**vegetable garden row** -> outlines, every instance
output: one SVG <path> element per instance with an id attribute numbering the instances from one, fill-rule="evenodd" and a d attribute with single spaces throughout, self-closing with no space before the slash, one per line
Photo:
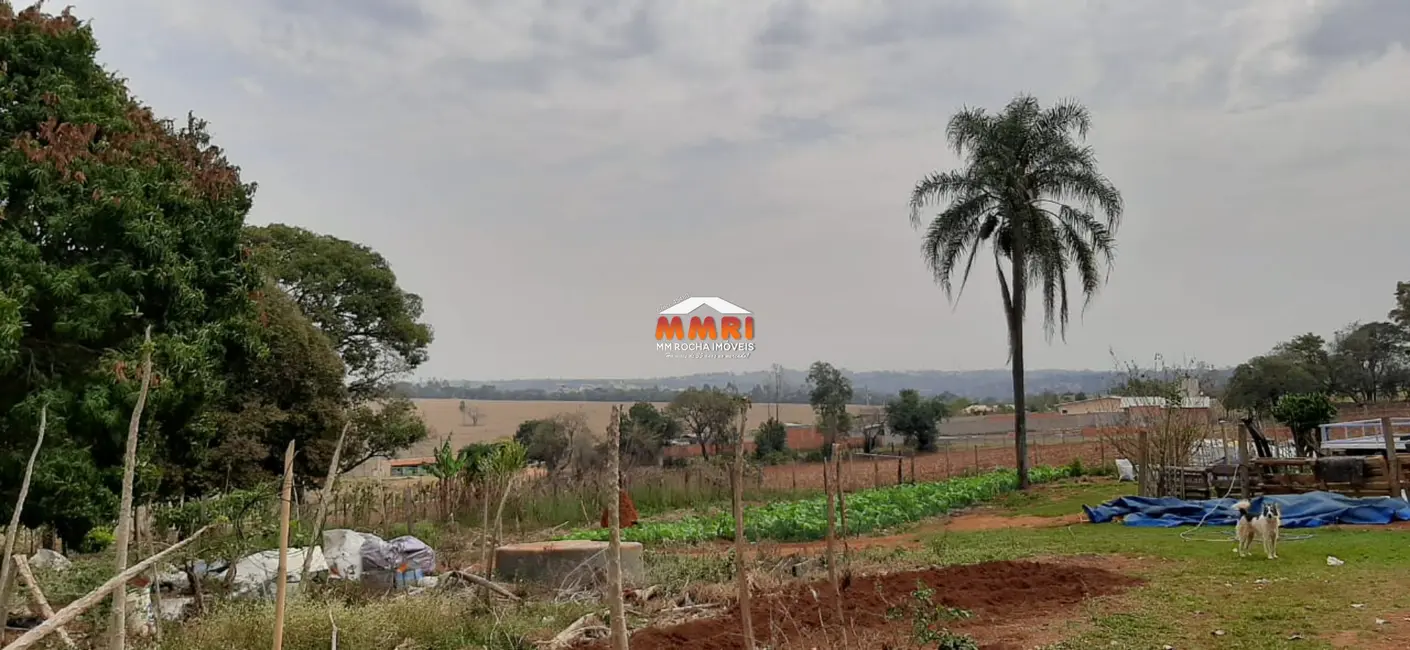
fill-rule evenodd
<path id="1" fill-rule="evenodd" d="M 979 503 L 1016 489 L 1017 476 L 1014 470 L 998 470 L 976 476 L 956 478 L 940 482 L 899 485 L 863 490 L 846 495 L 847 524 L 845 533 L 849 535 L 864 534 L 915 522 Z M 745 536 L 751 541 L 767 540 L 789 542 L 823 540 L 827 534 L 826 498 L 821 496 L 796 501 L 771 503 L 745 509 Z M 624 540 L 646 543 L 689 543 L 734 539 L 734 521 L 729 513 L 699 515 L 671 521 L 643 522 L 622 531 Z M 1065 478 L 1073 474 L 1070 468 L 1037 467 L 1030 470 L 1030 479 L 1035 484 Z M 559 539 L 606 541 L 610 533 L 606 528 L 576 530 Z"/>

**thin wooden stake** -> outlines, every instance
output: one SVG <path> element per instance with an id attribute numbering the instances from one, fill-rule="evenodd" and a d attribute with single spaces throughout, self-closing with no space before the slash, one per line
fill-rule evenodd
<path id="1" fill-rule="evenodd" d="M 134 531 L 137 545 L 147 556 L 155 552 L 155 543 L 152 528 L 145 527 L 145 523 L 150 520 L 150 501 L 147 506 L 138 508 Z M 155 566 L 149 572 L 149 587 L 152 602 L 151 606 L 154 613 L 152 630 L 155 642 L 160 646 L 161 640 L 161 618 L 160 614 L 162 610 L 161 591 L 159 580 L 159 572 Z"/>
<path id="2" fill-rule="evenodd" d="M 136 455 L 141 416 L 147 400 L 152 372 L 152 344 L 151 337 L 152 325 L 146 327 L 142 349 L 142 367 L 139 393 L 130 418 L 124 458 L 124 467 L 115 543 L 116 549 L 116 568 L 120 573 L 127 568 L 133 524 L 133 496 Z M 115 592 L 113 604 L 112 627 L 110 649 L 115 650 L 125 650 L 127 629 L 126 610 L 127 593 L 125 588 Z"/>
<path id="3" fill-rule="evenodd" d="M 280 521 L 280 545 L 276 578 L 276 605 L 274 628 L 273 650 L 282 650 L 284 633 L 285 609 L 287 600 L 289 539 L 295 445 L 294 441 L 290 441 L 285 454 L 283 484 L 281 492 Z M 313 549 L 309 548 L 306 552 L 311 553 Z"/>
<path id="4" fill-rule="evenodd" d="M 843 549 L 843 561 L 850 572 L 850 550 L 848 540 L 847 512 L 845 501 L 845 483 L 842 477 L 842 461 L 840 456 L 842 448 L 839 444 L 833 443 L 834 472 L 837 479 L 834 483 L 837 487 L 838 497 L 838 506 L 841 529 L 840 533 Z M 849 474 L 850 472 L 850 461 L 849 463 Z"/>
<path id="5" fill-rule="evenodd" d="M 1386 452 L 1386 464 L 1389 487 L 1389 495 L 1393 498 L 1399 498 L 1401 489 L 1401 474 L 1397 446 L 1397 440 L 1394 433 L 1394 425 L 1392 417 L 1382 417 L 1381 423 Z"/>
<path id="6" fill-rule="evenodd" d="M 98 588 L 61 609 L 55 615 L 24 634 L 0 650 L 28 650 L 50 634 L 71 622 L 90 608 L 100 602 L 116 589 L 124 587 L 128 581 L 137 576 L 165 558 L 188 545 L 208 531 L 212 527 L 208 525 L 198 530 L 189 537 L 142 561 L 110 579 Z"/>
<path id="7" fill-rule="evenodd" d="M 836 568 L 836 559 L 835 542 L 836 536 L 835 523 L 834 482 L 831 477 L 831 458 L 823 463 L 824 487 L 826 498 L 826 512 L 827 522 L 825 546 L 825 560 L 828 568 L 829 582 L 840 611 L 840 592 Z"/>
<path id="8" fill-rule="evenodd" d="M 40 420 L 37 438 L 28 461 L 12 516 L 6 531 L 3 553 L 0 557 L 0 619 L 4 618 L 9 610 L 9 604 L 13 580 L 12 565 L 9 559 L 13 554 L 20 526 L 20 519 L 29 488 L 33 471 L 39 451 L 43 443 L 47 426 L 47 403 L 41 406 Z M 0 620 L 1 627 L 4 620 Z"/>
<path id="9" fill-rule="evenodd" d="M 300 574 L 301 594 L 306 587 L 313 554 L 311 549 L 316 545 L 321 545 L 321 537 L 326 520 L 328 504 L 333 497 L 333 491 L 335 483 L 339 475 L 339 463 L 346 436 L 352 423 L 350 418 L 345 424 L 337 441 L 320 498 L 320 502 L 315 519 L 313 533 L 308 549 L 304 556 Z"/>
<path id="10" fill-rule="evenodd" d="M 25 558 L 21 555 L 15 554 L 12 559 L 17 573 L 20 579 L 24 584 L 37 605 L 45 620 L 53 618 L 55 614 L 50 604 L 40 588 L 38 583 L 29 567 Z M 56 630 L 65 645 L 70 648 L 77 647 L 65 629 L 61 627 Z"/>
<path id="11" fill-rule="evenodd" d="M 746 430 L 748 407 L 741 408 L 737 438 L 735 442 L 735 458 L 733 476 L 733 514 L 735 529 L 735 553 L 738 599 L 745 650 L 754 650 L 755 642 L 752 625 L 751 606 L 748 567 L 746 555 L 747 545 L 745 537 L 743 506 L 744 439 Z"/>
<path id="12" fill-rule="evenodd" d="M 610 533 L 608 555 L 608 596 L 611 619 L 610 623 L 611 643 L 614 650 L 627 650 L 628 646 L 620 552 L 621 544 L 620 514 L 621 492 L 620 469 L 620 428 L 621 408 L 614 405 L 612 409 L 609 430 L 610 447 L 609 456 L 609 478 L 611 487 L 608 506 Z"/>

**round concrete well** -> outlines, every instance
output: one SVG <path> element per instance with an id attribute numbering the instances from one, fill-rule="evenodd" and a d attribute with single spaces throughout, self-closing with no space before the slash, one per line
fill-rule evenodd
<path id="1" fill-rule="evenodd" d="M 495 552 L 495 575 L 498 580 L 509 581 L 533 582 L 560 589 L 574 585 L 589 586 L 606 579 L 608 542 L 569 540 L 562 541 L 523 543 L 498 547 Z M 624 584 L 638 584 L 645 576 L 642 544 L 634 542 L 622 542 L 620 549 Z"/>

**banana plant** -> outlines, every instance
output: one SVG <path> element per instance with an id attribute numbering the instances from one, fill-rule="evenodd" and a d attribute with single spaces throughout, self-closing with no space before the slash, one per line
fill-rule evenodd
<path id="1" fill-rule="evenodd" d="M 480 457 L 480 466 L 479 471 L 486 486 L 483 503 L 483 523 L 486 542 L 482 559 L 488 574 L 493 572 L 491 548 L 497 545 L 501 535 L 503 512 L 508 495 L 515 481 L 527 465 L 527 449 L 519 443 L 511 440 L 496 445 L 492 451 Z M 498 504 L 492 529 L 490 523 L 489 506 L 492 495 L 498 495 Z M 494 530 L 492 539 L 489 533 Z"/>
<path id="2" fill-rule="evenodd" d="M 434 456 L 435 461 L 428 469 L 431 475 L 438 479 L 437 486 L 442 513 L 449 517 L 454 517 L 450 511 L 452 481 L 460 477 L 468 464 L 467 460 L 453 451 L 450 442 L 448 435 L 441 447 L 435 451 Z"/>

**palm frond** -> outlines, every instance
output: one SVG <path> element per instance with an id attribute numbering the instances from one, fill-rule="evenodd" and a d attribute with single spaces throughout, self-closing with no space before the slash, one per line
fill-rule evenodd
<path id="1" fill-rule="evenodd" d="M 985 188 L 971 176 L 957 171 L 931 173 L 917 183 L 911 194 L 910 205 L 912 225 L 918 227 L 921 221 L 921 211 L 927 207 L 956 199 L 966 199 L 985 192 Z"/>
<path id="2" fill-rule="evenodd" d="M 921 211 L 930 206 L 946 206 L 928 223 L 923 240 L 923 255 L 940 286 L 954 299 L 963 292 L 979 248 L 987 244 L 992 249 L 1006 310 L 1023 320 L 1028 289 L 1042 294 L 1045 333 L 1050 340 L 1055 333 L 1065 336 L 1070 314 L 1069 272 L 1075 272 L 1077 284 L 1085 298 L 1084 310 L 1106 279 L 1102 266 L 1109 272 L 1115 248 L 1114 236 L 1124 212 L 1123 200 L 1113 183 L 1098 170 L 1095 151 L 1083 143 L 1091 127 L 1091 113 L 1077 101 L 1063 99 L 1045 109 L 1032 95 L 1019 94 L 995 114 L 966 106 L 947 122 L 946 142 L 965 163 L 957 170 L 932 174 L 919 181 L 911 195 L 911 223 L 921 228 Z M 1023 234 L 1023 257 L 1015 266 L 1022 277 L 1006 277 L 1003 261 L 1014 262 L 1015 234 Z M 963 268 L 959 291 L 954 291 L 953 274 Z"/>

